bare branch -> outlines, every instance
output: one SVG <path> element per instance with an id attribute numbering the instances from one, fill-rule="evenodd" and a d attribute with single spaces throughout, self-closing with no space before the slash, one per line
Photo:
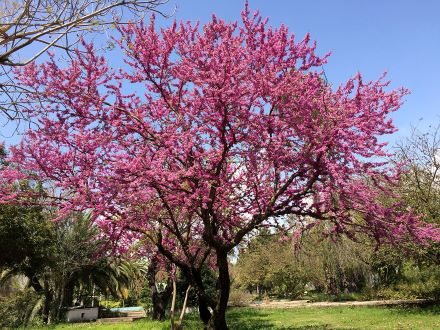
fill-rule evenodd
<path id="1" fill-rule="evenodd" d="M 110 25 L 123 24 L 128 20 L 133 21 L 142 20 L 148 12 L 154 12 L 166 17 L 169 16 L 158 10 L 158 6 L 165 4 L 169 0 L 1 0 L 0 5 L 0 69 L 0 111 L 7 120 L 23 119 L 23 112 L 19 109 L 25 104 L 19 103 L 23 91 L 10 75 L 9 67 L 22 66 L 34 61 L 48 50 L 52 48 L 60 49 L 69 55 L 73 48 L 86 33 L 95 32 L 107 32 Z"/>

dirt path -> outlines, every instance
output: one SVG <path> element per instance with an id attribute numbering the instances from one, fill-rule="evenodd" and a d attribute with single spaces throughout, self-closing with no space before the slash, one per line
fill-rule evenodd
<path id="1" fill-rule="evenodd" d="M 334 302 L 311 302 L 307 300 L 296 300 L 292 301 L 284 300 L 255 303 L 250 304 L 249 307 L 262 308 L 292 308 L 315 307 L 328 307 L 351 306 L 386 306 L 399 305 L 416 304 L 420 304 L 427 303 L 429 300 L 421 299 L 416 299 L 412 300 L 383 300 L 361 301 Z"/>

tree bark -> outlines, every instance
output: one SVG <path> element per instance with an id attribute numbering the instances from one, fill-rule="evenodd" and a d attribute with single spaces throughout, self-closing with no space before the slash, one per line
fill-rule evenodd
<path id="1" fill-rule="evenodd" d="M 170 314 L 171 330 L 179 330 L 177 325 L 174 320 L 175 308 L 177 292 L 176 286 L 176 282 L 174 279 L 172 284 L 173 286 L 173 291 L 172 302 L 171 307 Z"/>
<path id="2" fill-rule="evenodd" d="M 166 306 L 168 302 L 165 303 L 161 298 L 159 293 L 154 293 L 152 299 L 153 297 L 153 308 L 152 319 L 154 320 L 163 321 L 165 320 Z"/>
<path id="3" fill-rule="evenodd" d="M 208 304 L 206 300 L 203 296 L 199 295 L 198 296 L 198 306 L 199 314 L 200 318 L 204 324 L 204 329 L 207 329 L 209 321 L 210 321 L 211 317 L 212 316 L 210 310 L 209 312 Z"/>
<path id="4" fill-rule="evenodd" d="M 219 272 L 219 276 L 218 280 L 219 286 L 219 294 L 217 304 L 213 311 L 212 316 L 208 324 L 208 329 L 213 330 L 229 330 L 226 321 L 226 311 L 229 297 L 230 289 L 230 284 L 229 267 L 227 257 L 227 252 L 219 250 L 221 251 L 216 251 L 217 257 L 217 265 Z"/>
<path id="5" fill-rule="evenodd" d="M 174 317 L 175 313 L 175 307 L 177 293 L 176 286 L 176 282 L 174 279 L 173 284 L 173 293 L 172 304 L 170 313 L 171 329 L 174 330 L 182 330 L 183 328 L 183 320 L 185 313 L 188 300 L 189 292 L 191 288 L 191 285 L 188 286 L 186 291 L 184 300 L 179 319 L 178 321 L 175 321 Z"/>
<path id="6" fill-rule="evenodd" d="M 201 269 L 194 269 L 189 273 L 183 273 L 191 283 L 192 281 L 194 284 L 198 299 L 198 306 L 199 314 L 200 318 L 204 324 L 204 329 L 207 329 L 209 321 L 212 315 L 209 309 L 210 304 L 206 295 L 205 289 L 201 274 Z"/>
<path id="7" fill-rule="evenodd" d="M 44 301 L 42 315 L 43 322 L 46 324 L 50 324 L 51 320 L 51 310 L 53 298 L 53 296 L 47 280 L 45 280 L 44 283 Z"/>
<path id="8" fill-rule="evenodd" d="M 64 289 L 63 302 L 63 306 L 66 307 L 71 307 L 73 304 L 73 295 L 74 291 L 75 283 L 74 281 L 69 281 L 66 285 Z"/>
<path id="9" fill-rule="evenodd" d="M 170 279 L 168 279 L 166 287 L 164 291 L 160 292 L 157 290 L 156 283 L 156 276 L 158 269 L 158 263 L 153 257 L 147 271 L 147 278 L 150 288 L 150 294 L 152 301 L 153 308 L 152 319 L 154 320 L 165 321 L 166 308 L 169 302 L 171 296 L 172 290 L 172 284 Z"/>
<path id="10" fill-rule="evenodd" d="M 28 278 L 30 282 L 30 284 L 35 291 L 36 293 L 41 294 L 44 292 L 44 289 L 40 283 L 40 282 L 37 276 L 31 271 L 26 271 L 25 274 Z"/>
<path id="11" fill-rule="evenodd" d="M 63 309 L 64 295 L 65 291 L 65 287 L 64 283 L 63 283 L 59 291 L 58 303 L 58 307 L 56 313 L 55 322 L 59 322 L 61 319 L 61 314 Z"/>

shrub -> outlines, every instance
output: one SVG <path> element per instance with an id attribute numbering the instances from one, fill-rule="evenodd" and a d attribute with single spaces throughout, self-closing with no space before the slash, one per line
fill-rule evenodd
<path id="1" fill-rule="evenodd" d="M 116 308 L 123 307 L 120 305 L 122 305 L 120 301 L 110 300 L 101 300 L 99 304 L 105 308 L 111 309 L 112 308 Z"/>
<path id="2" fill-rule="evenodd" d="M 15 295 L 2 300 L 0 300 L 0 328 L 14 328 L 26 326 L 35 326 L 42 325 L 42 320 L 36 316 L 42 305 L 43 297 L 37 294 L 32 290 L 28 289 L 20 292 Z"/>
<path id="3" fill-rule="evenodd" d="M 419 266 L 411 262 L 405 262 L 403 266 L 399 279 L 390 285 L 384 285 L 377 290 L 376 295 L 378 298 L 387 299 L 411 299 L 420 298 L 436 300 L 440 300 L 440 268 L 436 265 L 425 265 Z"/>
<path id="4" fill-rule="evenodd" d="M 257 296 L 245 291 L 237 289 L 232 289 L 230 293 L 229 300 L 229 305 L 238 307 L 239 306 L 246 306 L 253 302 Z"/>

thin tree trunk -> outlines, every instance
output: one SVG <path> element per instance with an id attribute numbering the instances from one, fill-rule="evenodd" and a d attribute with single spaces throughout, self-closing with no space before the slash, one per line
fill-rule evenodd
<path id="1" fill-rule="evenodd" d="M 183 320 L 186 309 L 189 294 L 190 288 L 191 290 L 191 285 L 189 285 L 186 291 L 184 300 L 181 312 L 179 319 L 179 324 L 182 325 Z"/>
<path id="2" fill-rule="evenodd" d="M 173 293 L 172 304 L 170 313 L 171 329 L 174 330 L 182 330 L 183 328 L 183 320 L 187 304 L 190 288 L 191 290 L 191 285 L 189 285 L 186 291 L 184 300 L 182 308 L 178 322 L 174 320 L 175 311 L 175 307 L 177 292 L 175 279 L 173 282 Z"/>
<path id="3" fill-rule="evenodd" d="M 175 306 L 177 293 L 176 284 L 175 280 L 173 280 L 173 292 L 171 308 L 170 313 L 171 329 L 174 330 L 175 328 L 174 316 L 175 312 Z"/>
<path id="4" fill-rule="evenodd" d="M 65 290 L 64 283 L 63 284 L 60 289 L 59 297 L 58 306 L 56 314 L 56 322 L 59 322 L 61 317 L 61 312 L 63 308 L 63 303 L 65 298 L 64 297 Z"/>
<path id="5" fill-rule="evenodd" d="M 42 317 L 45 324 L 50 324 L 51 320 L 50 318 L 52 301 L 52 294 L 47 280 L 45 280 L 44 283 L 44 298 L 43 313 Z"/>
<path id="6" fill-rule="evenodd" d="M 95 288 L 96 290 L 95 285 L 93 282 L 92 293 L 92 306 L 90 307 L 96 307 L 94 306 L 95 304 Z"/>

